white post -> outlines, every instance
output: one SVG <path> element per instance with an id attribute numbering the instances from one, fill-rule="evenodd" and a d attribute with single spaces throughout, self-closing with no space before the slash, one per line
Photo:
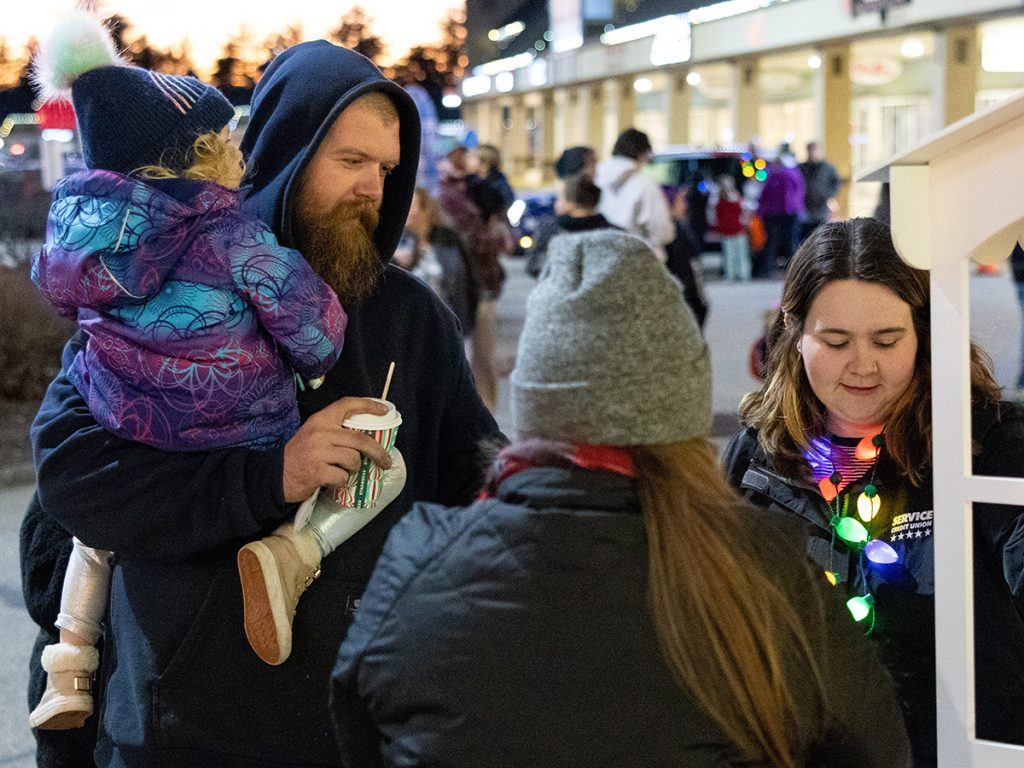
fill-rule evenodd
<path id="1" fill-rule="evenodd" d="M 64 141 L 45 138 L 41 138 L 40 143 L 41 177 L 42 188 L 48 191 L 51 190 L 57 181 L 64 176 L 65 165 L 64 160 Z"/>
<path id="2" fill-rule="evenodd" d="M 971 765 L 969 742 L 974 736 L 973 577 L 972 510 L 966 494 L 965 479 L 971 475 L 971 415 L 969 371 L 969 307 L 967 254 L 955 252 L 956 238 L 945 235 L 943 228 L 956 225 L 937 212 L 931 188 L 916 192 L 928 196 L 932 231 L 931 306 L 931 321 L 933 452 L 933 478 L 935 562 L 935 605 L 938 747 L 938 768 L 965 768 Z"/>

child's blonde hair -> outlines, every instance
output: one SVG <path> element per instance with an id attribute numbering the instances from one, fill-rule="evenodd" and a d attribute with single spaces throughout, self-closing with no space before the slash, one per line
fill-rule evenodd
<path id="1" fill-rule="evenodd" d="M 144 179 L 168 179 L 179 178 L 213 182 L 230 189 L 237 189 L 245 172 L 244 160 L 241 152 L 229 139 L 217 132 L 208 132 L 197 137 L 188 153 L 187 164 L 181 172 L 169 167 L 169 158 L 161 157 L 161 164 L 144 166 L 135 170 L 134 175 Z"/>

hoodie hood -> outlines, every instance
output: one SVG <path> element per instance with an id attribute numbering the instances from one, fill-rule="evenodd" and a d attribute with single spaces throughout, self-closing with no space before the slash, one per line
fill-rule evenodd
<path id="1" fill-rule="evenodd" d="M 615 193 L 631 178 L 639 172 L 637 162 L 633 159 L 621 156 L 614 156 L 598 164 L 595 173 L 595 184 L 603 190 L 607 188 Z"/>
<path id="2" fill-rule="evenodd" d="M 287 247 L 295 244 L 290 227 L 291 211 L 301 175 L 335 120 L 346 107 L 361 96 L 375 91 L 389 95 L 397 110 L 400 121 L 401 164 L 386 178 L 375 240 L 383 261 L 389 261 L 402 235 L 414 190 L 419 156 L 420 132 L 419 117 L 413 100 L 401 87 L 386 78 L 368 59 L 353 51 L 319 40 L 296 45 L 283 52 L 270 63 L 254 92 L 249 122 L 241 145 L 250 169 L 244 204 L 246 211 L 262 219 Z"/>
<path id="3" fill-rule="evenodd" d="M 237 193 L 209 182 L 174 182 L 161 192 L 161 182 L 144 182 L 109 171 L 87 171 L 64 178 L 55 187 L 48 220 L 46 244 L 33 265 L 33 278 L 46 298 L 64 314 L 73 315 L 80 308 L 99 311 L 148 299 L 160 290 L 166 278 L 191 245 L 198 230 L 208 224 L 207 213 L 239 207 Z"/>

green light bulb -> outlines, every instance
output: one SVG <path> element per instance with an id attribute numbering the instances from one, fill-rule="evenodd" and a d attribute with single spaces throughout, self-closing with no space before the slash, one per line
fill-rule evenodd
<path id="1" fill-rule="evenodd" d="M 836 532 L 839 537 L 849 545 L 855 545 L 862 544 L 868 540 L 869 535 L 865 527 L 858 521 L 852 517 L 844 517 L 836 525 Z"/>
<path id="2" fill-rule="evenodd" d="M 846 604 L 848 609 L 853 617 L 855 622 L 860 622 L 867 618 L 870 614 L 874 603 L 873 598 L 869 595 L 854 597 L 848 600 Z"/>

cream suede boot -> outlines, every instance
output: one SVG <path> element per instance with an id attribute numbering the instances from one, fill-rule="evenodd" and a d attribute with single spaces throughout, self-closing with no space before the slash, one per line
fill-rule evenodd
<path id="1" fill-rule="evenodd" d="M 30 727 L 43 730 L 61 730 L 81 727 L 94 710 L 92 687 L 99 660 L 98 650 L 92 646 L 80 646 L 69 643 L 59 643 L 45 647 L 42 654 L 41 663 L 47 674 L 47 685 L 41 700 L 29 717 Z"/>
<path id="2" fill-rule="evenodd" d="M 248 544 L 240 549 L 237 559 L 242 588 L 245 632 L 251 646 L 258 656 L 267 664 L 276 665 L 283 663 L 290 655 L 292 642 L 292 624 L 299 598 L 320 574 L 321 551 L 315 539 L 308 531 L 296 532 L 291 522 L 282 525 L 266 538 Z"/>

